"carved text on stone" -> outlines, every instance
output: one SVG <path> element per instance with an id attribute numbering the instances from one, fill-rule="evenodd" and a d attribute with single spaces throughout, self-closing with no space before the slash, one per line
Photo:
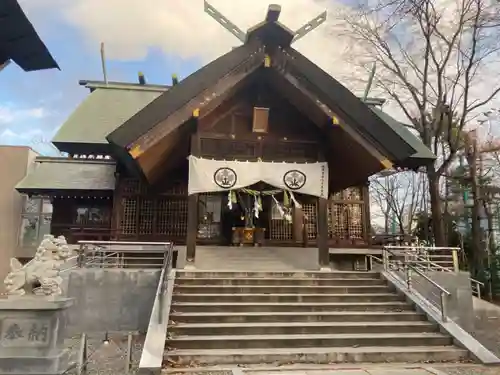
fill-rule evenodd
<path id="1" fill-rule="evenodd" d="M 49 334 L 50 324 L 48 320 L 32 319 L 22 319 L 6 318 L 1 323 L 1 338 L 0 345 L 6 347 L 40 347 L 47 346 L 49 342 Z"/>

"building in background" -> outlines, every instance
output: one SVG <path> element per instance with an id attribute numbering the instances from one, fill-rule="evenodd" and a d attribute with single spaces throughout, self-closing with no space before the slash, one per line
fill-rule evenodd
<path id="1" fill-rule="evenodd" d="M 28 146 L 0 146 L 0 169 L 1 173 L 0 186 L 0 280 L 4 277 L 9 269 L 9 259 L 14 256 L 24 262 L 33 256 L 40 239 L 45 234 L 50 233 L 51 207 L 50 201 L 41 196 L 31 199 L 15 190 L 16 184 L 23 179 L 33 166 L 34 160 L 39 155 Z"/>

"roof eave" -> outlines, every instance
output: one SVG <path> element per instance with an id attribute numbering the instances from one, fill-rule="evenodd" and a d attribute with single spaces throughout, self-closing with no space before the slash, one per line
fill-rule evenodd
<path id="1" fill-rule="evenodd" d="M 60 70 L 59 66 L 40 37 L 22 9 L 17 0 L 2 0 L 7 2 L 4 5 L 6 12 L 4 15 L 4 22 L 9 22 L 9 17 L 12 24 L 17 25 L 11 29 L 7 28 L 7 31 L 11 31 L 10 35 L 2 35 L 4 44 L 0 43 L 1 56 L 5 56 L 5 61 L 11 59 L 26 72 L 50 69 L 56 68 Z M 21 29 L 24 33 L 20 34 Z"/>

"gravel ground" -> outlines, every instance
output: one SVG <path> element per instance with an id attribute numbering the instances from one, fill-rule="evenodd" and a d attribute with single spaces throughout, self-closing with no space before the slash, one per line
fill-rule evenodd
<path id="1" fill-rule="evenodd" d="M 464 365 L 462 366 L 457 366 L 435 367 L 435 368 L 440 371 L 448 375 L 500 375 L 500 367 L 494 367 L 476 366 Z"/>
<path id="2" fill-rule="evenodd" d="M 87 342 L 88 346 L 87 375 L 113 375 L 124 374 L 125 370 L 127 354 L 127 335 L 109 335 L 109 344 L 104 344 L 104 335 L 89 335 Z M 132 368 L 129 374 L 135 374 L 142 350 L 143 341 L 143 337 L 139 336 L 133 336 L 132 347 Z M 78 335 L 77 337 L 70 338 L 65 341 L 66 346 L 71 350 L 72 360 L 77 362 L 81 339 Z M 75 369 L 67 373 L 68 375 L 77 373 Z"/>

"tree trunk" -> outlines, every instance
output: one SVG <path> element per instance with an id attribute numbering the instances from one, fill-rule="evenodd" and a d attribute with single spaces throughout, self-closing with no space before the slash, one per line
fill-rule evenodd
<path id="1" fill-rule="evenodd" d="M 480 223 L 481 217 L 481 210 L 482 202 L 481 198 L 478 178 L 477 161 L 476 153 L 474 153 L 473 157 L 469 159 L 471 186 L 471 194 L 473 202 L 471 213 L 471 218 L 472 256 L 469 263 L 473 277 L 478 275 L 483 270 L 483 265 L 482 236 Z"/>
<path id="2" fill-rule="evenodd" d="M 447 246 L 446 236 L 444 227 L 444 223 L 441 206 L 441 199 L 439 191 L 439 175 L 433 170 L 428 170 L 427 174 L 429 185 L 428 184 L 430 200 L 430 205 L 432 221 L 432 226 L 435 244 L 435 246 Z"/>

